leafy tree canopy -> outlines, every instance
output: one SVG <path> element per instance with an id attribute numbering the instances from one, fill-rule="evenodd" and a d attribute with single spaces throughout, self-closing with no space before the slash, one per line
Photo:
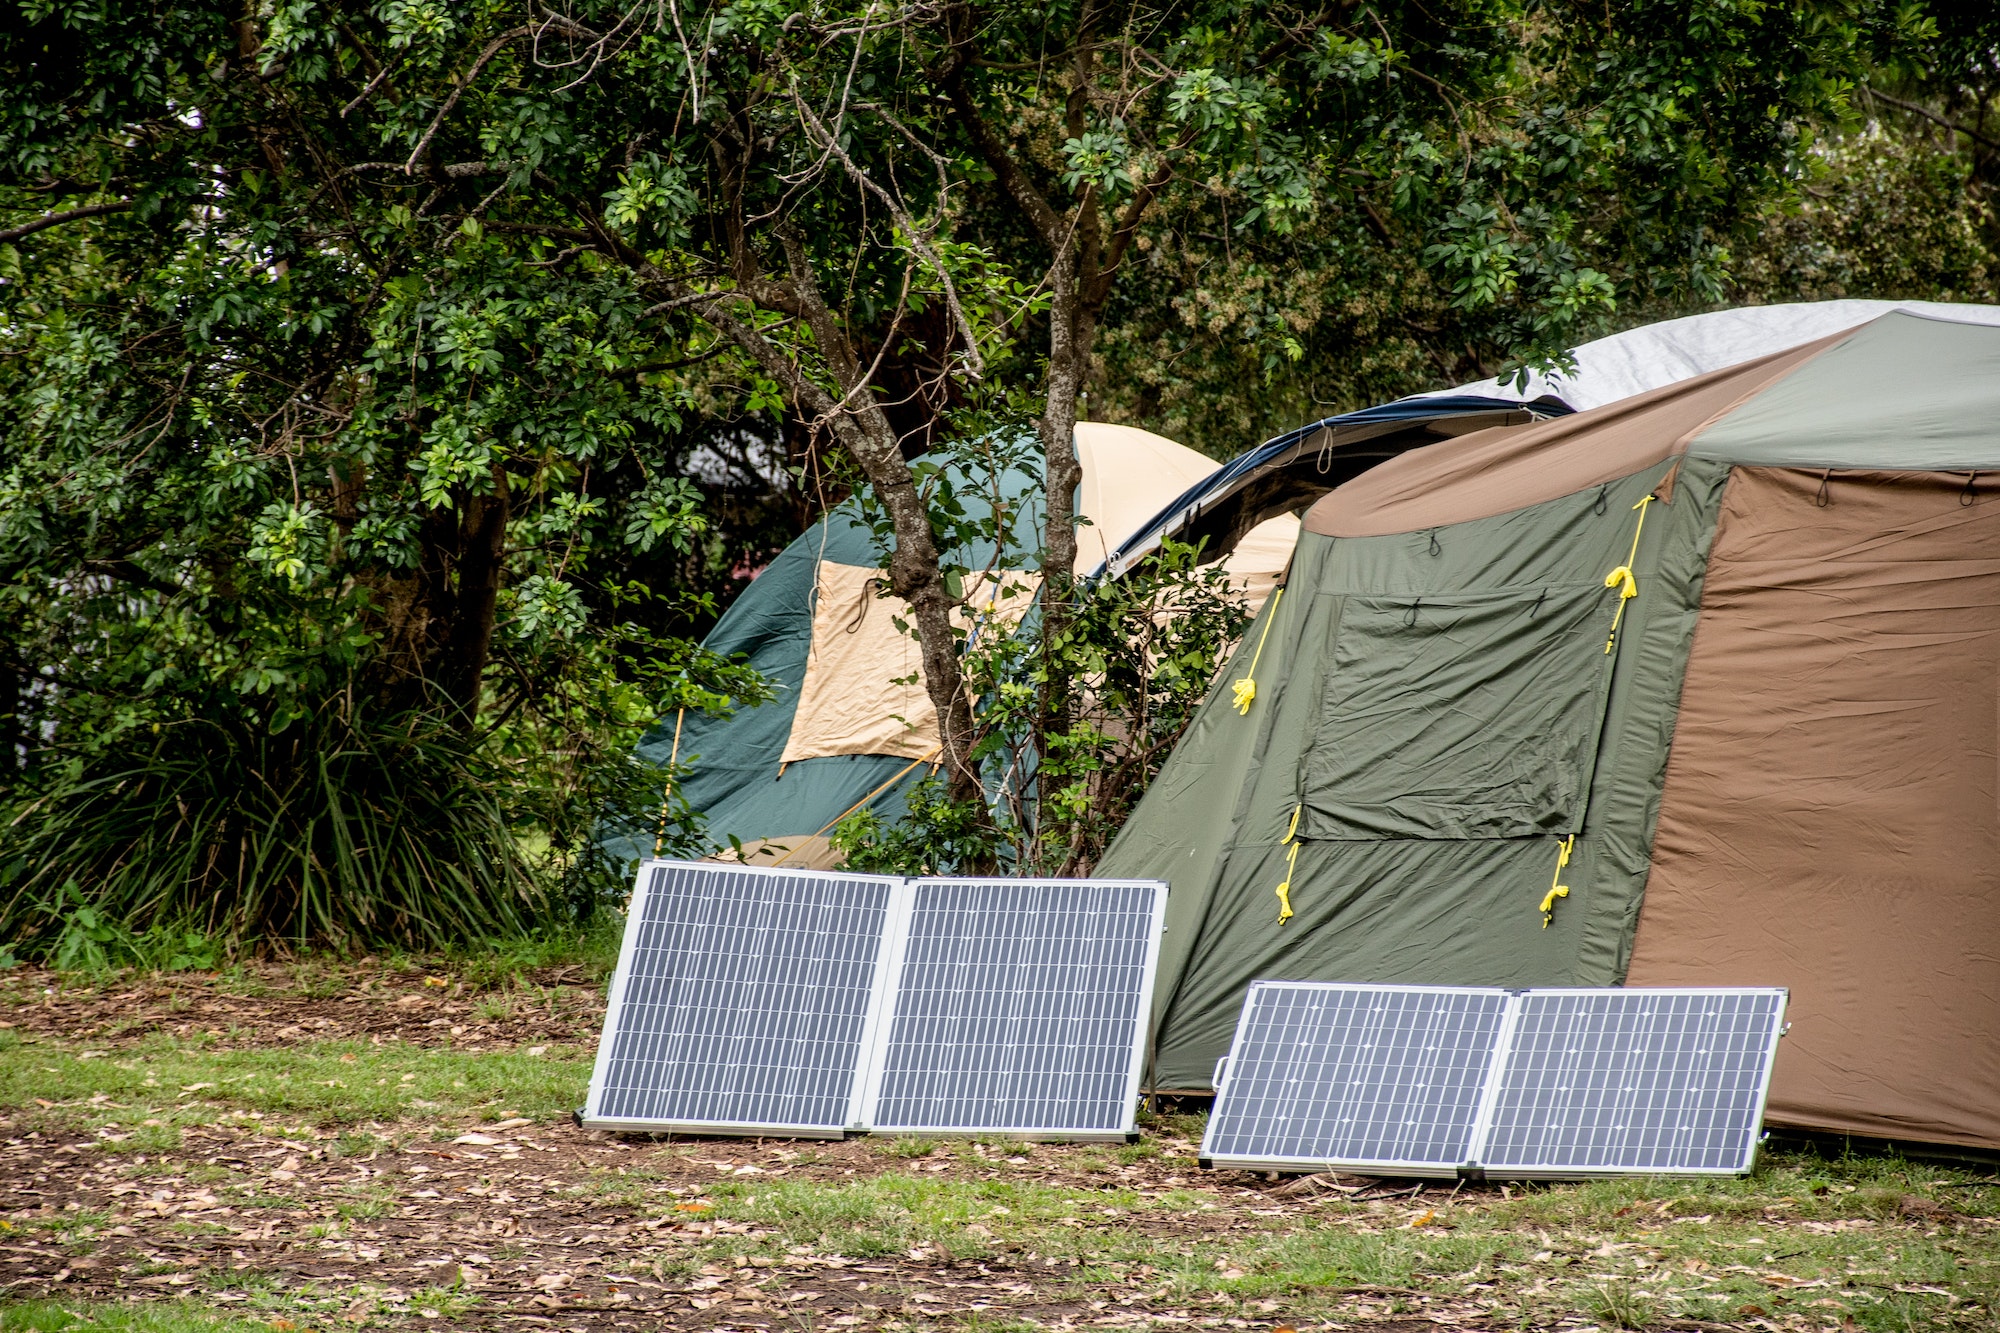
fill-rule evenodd
<path id="1" fill-rule="evenodd" d="M 27 0 L 0 38 L 0 231 L 1 601 L 13 747 L 30 756 L 36 799 L 58 802 L 54 781 L 115 784 L 132 755 L 223 744 L 275 791 L 354 733 L 393 767 L 381 736 L 442 736 L 566 796 L 524 819 L 569 844 L 621 781 L 583 777 L 577 736 L 622 736 L 657 710 L 754 696 L 754 683 L 630 618 L 634 560 L 701 542 L 710 514 L 685 471 L 696 426 L 785 418 L 881 506 L 894 541 L 888 590 L 911 604 L 955 794 L 974 788 L 980 735 L 952 637 L 955 571 L 941 567 L 935 472 L 907 461 L 932 445 L 998 430 L 1035 431 L 1047 484 L 1045 643 L 1065 635 L 1074 547 L 1072 427 L 1085 389 L 1188 354 L 1237 395 L 1303 358 L 1320 315 L 1392 323 L 1410 374 L 1550 356 L 1623 304 L 1719 295 L 1734 229 L 1800 178 L 1815 126 L 1841 118 L 1870 43 L 1902 41 L 1925 21 L 1913 11 L 1689 0 L 1615 5 L 1498 0 L 1317 4 L 954 1 L 268 0 L 258 3 Z M 225 869 L 230 801 L 196 834 L 170 816 L 181 778 L 161 778 L 151 837 L 205 849 L 186 863 L 241 888 L 291 884 L 285 929 L 337 930 L 308 887 L 356 856 L 299 854 L 281 870 Z M 1068 725 L 1070 682 L 1042 670 L 1039 745 Z M 127 864 L 137 832 L 105 832 L 91 864 Z M 1179 330 L 1145 320 L 1180 299 L 1207 305 Z M 411 930 L 414 893 L 389 915 Z"/>

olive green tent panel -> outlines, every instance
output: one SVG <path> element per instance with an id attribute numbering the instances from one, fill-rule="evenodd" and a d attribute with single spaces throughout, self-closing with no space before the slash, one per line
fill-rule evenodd
<path id="1" fill-rule="evenodd" d="M 1751 466 L 1869 469 L 1889 464 L 1906 471 L 2000 468 L 2000 328 L 1934 319 L 1898 312 L 1881 317 L 1814 357 L 1699 434 L 1688 447 L 1691 454 Z"/>
<path id="2" fill-rule="evenodd" d="M 1517 838 L 1576 832 L 1581 822 L 1612 656 L 1606 650 L 1618 599 L 1596 576 L 1584 582 L 1552 582 L 1424 597 L 1351 595 L 1344 598 L 1328 655 L 1328 679 L 1303 764 L 1301 837 L 1312 840 Z"/>
<path id="3" fill-rule="evenodd" d="M 1100 874 L 1164 877 L 1174 886 L 1157 1000 L 1155 1086 L 1203 1088 L 1227 1043 L 1248 981 L 1264 978 L 1505 985 L 1612 984 L 1624 963 L 1657 802 L 1621 799 L 1632 782 L 1656 788 L 1702 567 L 1683 553 L 1706 546 L 1723 468 L 1684 464 L 1666 502 L 1634 508 L 1660 485 L 1672 464 L 1525 509 L 1418 533 L 1350 539 L 1305 535 L 1277 612 L 1255 627 L 1222 681 L 1244 675 L 1257 653 L 1257 694 L 1247 717 L 1232 708 L 1232 690 L 1219 688 L 1100 868 Z M 1571 761 L 1591 796 L 1568 804 L 1545 826 L 1566 832 L 1591 811 L 1562 879 L 1571 888 L 1543 926 L 1542 901 L 1556 880 L 1561 841 L 1543 832 L 1512 836 L 1421 816 L 1372 829 L 1301 819 L 1295 866 L 1286 839 L 1292 820 L 1356 736 L 1329 707 L 1340 642 L 1356 606 L 1366 606 L 1377 697 L 1407 705 L 1371 744 L 1385 754 L 1411 739 L 1433 764 L 1478 776 L 1492 765 L 1478 744 L 1440 749 L 1423 738 L 1425 718 L 1444 714 L 1449 737 L 1468 739 L 1455 709 L 1487 672 L 1435 670 L 1432 658 L 1394 645 L 1398 633 L 1424 641 L 1426 607 L 1500 606 L 1477 626 L 1488 649 L 1496 633 L 1531 645 L 1524 668 L 1573 682 L 1561 695 L 1584 757 Z M 1620 592 L 1605 577 L 1631 558 L 1639 595 L 1627 603 L 1613 653 L 1604 652 Z M 1291 921 L 1280 925 L 1277 890 L 1290 868 Z M 1543 614 L 1562 632 L 1522 631 Z"/>
<path id="4" fill-rule="evenodd" d="M 1255 762 L 1258 729 L 1241 718 L 1233 704 L 1235 681 L 1262 676 L 1261 655 L 1276 644 L 1280 652 L 1293 635 L 1294 605 L 1280 593 L 1265 604 L 1248 631 L 1234 661 L 1222 675 L 1138 807 L 1131 814 L 1097 874 L 1127 874 L 1111 867 L 1116 863 L 1143 864 L 1150 868 L 1130 874 L 1167 881 L 1170 886 L 1155 995 L 1155 1039 L 1161 1030 L 1157 1018 L 1171 988 L 1168 979 L 1182 975 L 1203 926 L 1213 884 L 1228 849 L 1238 796 L 1248 788 L 1248 774 Z"/>

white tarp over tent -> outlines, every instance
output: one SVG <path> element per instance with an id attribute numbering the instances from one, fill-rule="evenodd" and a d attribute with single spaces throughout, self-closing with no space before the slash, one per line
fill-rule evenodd
<path id="1" fill-rule="evenodd" d="M 1968 323 L 2000 325 L 2000 306 L 1910 301 L 1840 300 L 1744 307 L 1658 322 L 1575 347 L 1575 373 L 1532 373 L 1524 388 L 1490 379 L 1422 396 L 1477 395 L 1530 401 L 1551 393 L 1581 412 L 1761 356 L 1798 346 L 1861 325 L 1893 310 Z"/>

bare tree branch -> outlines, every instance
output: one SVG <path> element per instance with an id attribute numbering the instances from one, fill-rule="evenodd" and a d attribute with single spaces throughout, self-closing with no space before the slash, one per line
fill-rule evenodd
<path id="1" fill-rule="evenodd" d="M 69 221 L 127 211 L 134 205 L 128 199 L 115 202 L 83 206 L 73 209 L 45 214 L 41 218 L 0 232 L 0 243 L 7 243 Z"/>
<path id="2" fill-rule="evenodd" d="M 417 163 L 424 155 L 437 131 L 446 117 L 455 107 L 466 89 L 471 86 L 488 62 L 509 42 L 534 34 L 536 28 L 525 26 L 506 31 L 491 41 L 460 80 L 419 140 L 403 167 L 406 174 L 413 174 Z"/>
<path id="3" fill-rule="evenodd" d="M 2000 141 L 1934 112 L 1919 104 L 1906 101 L 1882 92 L 1871 86 L 1864 85 L 1864 90 L 1869 97 L 1921 117 L 1949 131 L 1962 135 L 1988 148 L 2000 150 Z"/>
<path id="4" fill-rule="evenodd" d="M 1173 169 L 1170 160 L 1163 160 L 1155 173 L 1139 187 L 1123 212 L 1108 241 L 1087 298 L 1094 307 L 1100 308 L 1108 298 L 1112 281 L 1121 265 L 1150 204 L 1172 179 Z"/>
<path id="5" fill-rule="evenodd" d="M 390 69 L 383 65 L 362 91 L 342 107 L 339 114 L 344 119 L 365 100 L 389 77 Z"/>
<path id="6" fill-rule="evenodd" d="M 927 239 L 926 229 L 920 228 L 900 200 L 858 167 L 827 128 L 798 95 L 794 86 L 793 100 L 802 118 L 826 151 L 841 163 L 851 179 L 878 198 L 890 211 L 893 218 L 909 239 L 910 245 L 922 255 L 938 275 L 948 308 L 966 346 L 966 372 L 976 379 L 983 375 L 984 364 L 976 333 L 961 304 L 954 281 L 946 265 Z"/>
<path id="7" fill-rule="evenodd" d="M 1026 215 L 1030 223 L 1052 249 L 1061 245 L 1069 226 L 1035 187 L 1005 145 L 977 109 L 960 73 L 954 70 L 946 81 L 946 92 L 955 113 L 1004 188 Z"/>

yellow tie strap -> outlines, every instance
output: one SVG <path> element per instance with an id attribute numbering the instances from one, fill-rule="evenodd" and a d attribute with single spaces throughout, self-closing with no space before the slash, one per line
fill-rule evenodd
<path id="1" fill-rule="evenodd" d="M 1633 568 L 1646 514 L 1646 508 L 1655 498 L 1650 492 L 1632 507 L 1640 513 L 1627 563 L 1611 571 L 1604 580 L 1604 586 L 1619 588 L 1619 600 L 1605 650 L 1607 656 L 1613 651 L 1626 602 L 1638 596 L 1638 587 Z"/>
<path id="2" fill-rule="evenodd" d="M 1280 911 L 1277 922 L 1279 926 L 1285 925 L 1294 915 L 1290 900 L 1290 890 L 1299 849 L 1295 837 L 1302 810 L 1302 803 L 1296 807 L 1283 843 L 1291 845 L 1287 863 L 1287 875 L 1275 891 L 1280 904 Z"/>
<path id="3" fill-rule="evenodd" d="M 1247 715 L 1256 696 L 1256 685 L 1254 676 L 1264 646 L 1275 618 L 1284 588 L 1280 587 L 1273 591 L 1264 628 L 1262 632 L 1247 675 L 1234 681 L 1232 685 L 1234 707 L 1242 715 Z"/>
<path id="4" fill-rule="evenodd" d="M 1542 923 L 1544 930 L 1552 923 L 1555 900 L 1569 896 L 1570 888 L 1561 883 L 1562 873 L 1569 863 L 1575 838 L 1572 833 L 1559 846 L 1559 856 L 1551 888 L 1542 901 L 1539 908 L 1543 918 Z"/>

